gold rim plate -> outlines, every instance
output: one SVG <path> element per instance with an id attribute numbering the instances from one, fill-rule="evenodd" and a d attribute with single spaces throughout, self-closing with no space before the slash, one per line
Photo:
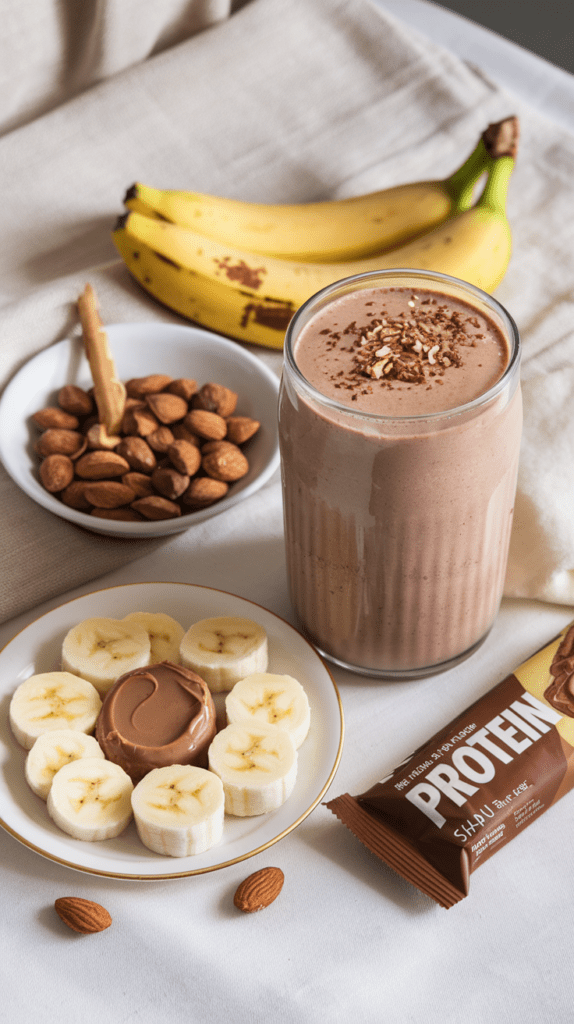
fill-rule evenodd
<path id="1" fill-rule="evenodd" d="M 0 651 L 0 755 L 2 762 L 0 777 L 0 825 L 23 845 L 54 862 L 87 873 L 120 879 L 153 880 L 190 876 L 221 869 L 259 853 L 281 840 L 300 824 L 321 801 L 334 778 L 342 752 L 344 729 L 342 705 L 336 685 L 323 660 L 293 626 L 258 604 L 226 592 L 191 584 L 161 582 L 126 585 L 97 591 L 62 604 L 26 627 Z M 74 840 L 59 830 L 50 819 L 44 801 L 34 795 L 25 782 L 24 771 L 26 752 L 16 742 L 9 727 L 8 710 L 12 693 L 23 680 L 37 672 L 59 670 L 62 640 L 69 628 L 88 617 L 103 616 L 121 618 L 131 611 L 167 612 L 187 629 L 195 620 L 216 615 L 246 616 L 260 623 L 267 631 L 269 643 L 269 671 L 293 675 L 305 687 L 311 706 L 311 728 L 300 750 L 298 774 L 294 792 L 281 808 L 266 815 L 242 819 L 227 816 L 222 843 L 196 857 L 172 858 L 155 855 L 140 843 L 133 821 L 118 838 L 95 843 Z"/>

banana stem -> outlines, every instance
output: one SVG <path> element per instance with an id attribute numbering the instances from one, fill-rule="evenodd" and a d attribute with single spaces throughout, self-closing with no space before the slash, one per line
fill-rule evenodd
<path id="1" fill-rule="evenodd" d="M 487 168 L 490 161 L 490 158 L 482 136 L 475 149 L 461 166 L 446 180 L 445 185 L 453 205 L 452 213 L 461 212 L 471 207 L 476 183 L 480 177 Z"/>
<path id="2" fill-rule="evenodd" d="M 485 186 L 476 206 L 504 215 L 505 211 L 509 181 L 515 164 L 513 157 L 509 156 L 503 156 L 492 160 Z"/>
<path id="3" fill-rule="evenodd" d="M 474 151 L 458 170 L 444 183 L 453 205 L 453 213 L 464 211 L 472 206 L 475 185 L 483 172 L 491 169 L 491 160 L 497 160 L 503 157 L 516 158 L 520 128 L 518 116 L 512 115 L 496 123 L 490 124 L 483 133 Z M 497 172 L 497 179 L 502 172 L 500 167 Z M 504 208 L 505 193 L 504 193 L 502 211 Z M 499 183 L 494 188 L 502 188 Z"/>

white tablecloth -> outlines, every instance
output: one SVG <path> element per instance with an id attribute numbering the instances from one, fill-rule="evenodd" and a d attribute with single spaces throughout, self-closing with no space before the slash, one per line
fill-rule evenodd
<path id="1" fill-rule="evenodd" d="M 70 1024 L 189 1022 L 318 1022 L 481 1024 L 493 1019 L 513 1024 L 564 1024 L 572 1019 L 572 908 L 574 900 L 571 860 L 574 797 L 566 798 L 471 877 L 471 895 L 450 911 L 441 910 L 383 866 L 321 805 L 281 843 L 250 860 L 210 874 L 169 881 L 129 882 L 80 874 L 44 859 L 0 829 L 0 877 L 3 891 L 1 980 L 1 1003 L 4 1020 Z M 334 669 L 346 719 L 346 738 L 341 764 L 329 795 L 360 791 L 496 682 L 574 617 L 573 608 L 531 601 L 505 600 L 495 627 L 483 646 L 469 661 L 439 677 L 415 683 L 377 683 Z M 0 643 L 5 644 L 25 625 L 70 597 L 118 584 L 152 580 L 193 582 L 240 594 L 291 620 L 286 586 L 279 483 L 277 479 L 223 519 L 219 531 L 207 524 L 89 584 L 52 599 L 0 626 Z M 452 51 L 481 65 L 534 104 L 543 96 L 545 113 L 564 119 L 574 98 L 570 77 L 494 37 L 464 21 L 419 0 L 386 0 L 386 7 L 430 35 L 434 30 Z M 262 913 L 242 916 L 233 906 L 234 889 L 248 873 L 271 863 L 283 868 L 286 883 L 278 901 Z M 99 901 L 112 913 L 113 926 L 101 935 L 81 937 L 65 930 L 53 912 L 54 898 L 72 894 Z M 280 359 L 273 353 L 260 353 L 279 371 Z"/>

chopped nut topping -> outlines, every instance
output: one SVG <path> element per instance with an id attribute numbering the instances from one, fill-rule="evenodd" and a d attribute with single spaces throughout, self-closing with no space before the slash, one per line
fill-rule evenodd
<path id="1" fill-rule="evenodd" d="M 408 303 L 408 314 L 389 315 L 387 310 L 383 308 L 366 322 L 360 323 L 354 321 L 336 332 L 328 332 L 332 347 L 344 338 L 351 338 L 345 350 L 340 344 L 340 350 L 352 353 L 353 367 L 349 372 L 337 371 L 333 377 L 337 387 L 356 392 L 352 398 L 365 391 L 365 378 L 378 383 L 377 387 L 392 387 L 392 381 L 402 381 L 414 385 L 442 383 L 440 379 L 447 368 L 460 367 L 463 363 L 464 348 L 475 346 L 482 336 L 478 332 L 480 325 L 476 317 L 451 309 L 445 304 L 411 294 Z"/>
<path id="2" fill-rule="evenodd" d="M 383 360 L 381 360 L 369 366 L 366 371 L 369 375 L 377 379 L 378 379 L 382 376 L 384 368 L 386 364 Z"/>

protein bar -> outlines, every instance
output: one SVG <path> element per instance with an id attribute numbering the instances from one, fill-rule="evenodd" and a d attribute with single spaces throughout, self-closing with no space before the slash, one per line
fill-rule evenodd
<path id="1" fill-rule="evenodd" d="M 399 874 L 447 909 L 468 895 L 470 874 L 528 826 L 574 786 L 574 622 L 394 769 L 391 773 L 356 798 L 346 793 L 325 804 L 365 845 Z"/>

